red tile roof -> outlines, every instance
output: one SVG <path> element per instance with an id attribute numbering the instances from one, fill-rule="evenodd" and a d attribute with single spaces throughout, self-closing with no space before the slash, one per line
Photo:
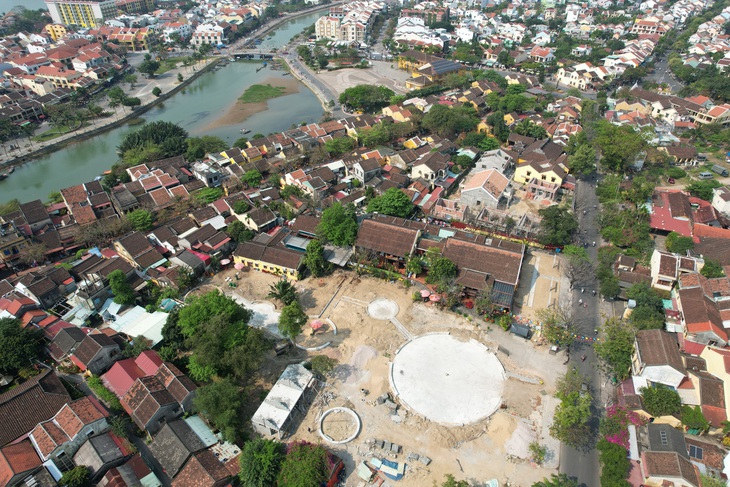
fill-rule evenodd
<path id="1" fill-rule="evenodd" d="M 6 446 L 0 450 L 0 485 L 8 485 L 9 481 L 16 475 L 29 471 L 41 465 L 41 461 L 30 441 L 26 439 L 18 443 Z"/>

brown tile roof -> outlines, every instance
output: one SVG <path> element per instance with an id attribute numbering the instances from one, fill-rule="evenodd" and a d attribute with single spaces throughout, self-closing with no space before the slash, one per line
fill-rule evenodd
<path id="1" fill-rule="evenodd" d="M 211 451 L 204 450 L 193 455 L 188 461 L 184 467 L 172 482 L 173 487 L 216 487 L 224 482 L 230 477 L 230 473 Z"/>
<path id="2" fill-rule="evenodd" d="M 174 420 L 163 426 L 150 446 L 150 449 L 158 460 L 165 471 L 171 477 L 175 477 L 190 456 L 192 454 L 205 448 L 204 444 L 188 424 L 183 420 Z"/>
<path id="3" fill-rule="evenodd" d="M 20 209 L 27 222 L 30 224 L 37 223 L 49 219 L 49 216 L 47 211 L 41 200 L 35 200 L 30 202 L 21 204 Z"/>
<path id="4" fill-rule="evenodd" d="M 41 461 L 30 441 L 26 439 L 18 443 L 6 446 L 0 449 L 0 485 L 8 485 L 10 480 L 15 476 L 29 471 L 41 465 Z"/>
<path id="5" fill-rule="evenodd" d="M 470 269 L 493 276 L 494 280 L 513 285 L 517 285 L 523 254 L 522 248 L 518 251 L 500 247 L 502 240 L 494 239 L 475 241 L 467 241 L 456 238 L 448 238 L 444 248 L 444 256 L 450 259 L 461 269 Z"/>
<path id="6" fill-rule="evenodd" d="M 643 456 L 644 462 L 644 469 L 648 477 L 656 476 L 657 477 L 680 478 L 688 482 L 694 487 L 699 487 L 699 479 L 695 468 L 690 461 L 682 457 L 675 452 L 644 452 Z"/>
<path id="7" fill-rule="evenodd" d="M 118 347 L 116 343 L 109 337 L 101 333 L 95 333 L 86 336 L 86 337 L 77 348 L 73 354 L 82 364 L 87 365 L 92 361 L 99 351 L 106 347 Z"/>
<path id="8" fill-rule="evenodd" d="M 119 244 L 134 258 L 152 248 L 151 244 L 141 232 L 133 232 L 119 239 Z"/>
<path id="9" fill-rule="evenodd" d="M 637 333 L 636 338 L 641 359 L 647 366 L 657 366 L 668 365 L 680 372 L 685 373 L 684 365 L 680 354 L 677 340 L 674 335 L 660 330 L 642 330 Z"/>
<path id="10" fill-rule="evenodd" d="M 405 257 L 410 254 L 415 247 L 419 234 L 418 230 L 396 226 L 382 221 L 371 219 L 362 221 L 357 237 L 356 246 L 367 250 L 399 257 Z"/>
<path id="11" fill-rule="evenodd" d="M 4 445 L 29 432 L 39 423 L 47 420 L 54 416 L 62 406 L 71 400 L 70 396 L 56 375 L 51 371 L 46 371 L 28 380 L 19 386 L 5 393 L 0 396 L 0 422 L 3 426 L 0 430 L 0 445 Z"/>
<path id="12" fill-rule="evenodd" d="M 83 184 L 79 184 L 71 187 L 61 189 L 60 192 L 62 196 L 66 202 L 68 206 L 72 206 L 75 203 L 79 203 L 87 200 L 87 193 L 85 188 Z"/>
<path id="13" fill-rule="evenodd" d="M 310 235 L 315 235 L 317 227 L 321 221 L 321 218 L 307 215 L 299 215 L 291 226 L 291 231 L 294 233 L 304 233 Z"/>

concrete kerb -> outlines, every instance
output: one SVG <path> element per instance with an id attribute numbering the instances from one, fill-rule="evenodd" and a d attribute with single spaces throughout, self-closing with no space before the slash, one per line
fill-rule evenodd
<path id="1" fill-rule="evenodd" d="M 302 350 L 309 351 L 319 351 L 324 349 L 331 345 L 331 341 L 329 341 L 325 343 L 316 347 L 304 347 L 300 345 L 295 343 L 296 347 Z"/>
<path id="2" fill-rule="evenodd" d="M 324 412 L 320 418 L 319 423 L 319 435 L 327 441 L 334 444 L 345 444 L 355 439 L 359 434 L 362 427 L 362 423 L 360 418 L 354 410 L 344 407 L 335 407 Z M 323 432 L 323 422 L 327 416 L 336 412 L 343 412 L 349 414 L 355 422 L 356 428 L 355 432 L 351 435 L 343 440 L 335 440 Z"/>

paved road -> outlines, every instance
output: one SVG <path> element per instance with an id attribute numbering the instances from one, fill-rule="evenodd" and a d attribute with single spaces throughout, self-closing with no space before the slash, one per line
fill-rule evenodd
<path id="1" fill-rule="evenodd" d="M 653 81 L 659 84 L 666 83 L 670 86 L 671 92 L 676 94 L 683 86 L 682 84 L 673 77 L 668 66 L 667 58 L 663 58 L 655 62 L 654 71 L 646 76 L 646 79 Z"/>
<path id="2" fill-rule="evenodd" d="M 572 298 L 576 317 L 575 324 L 577 333 L 586 336 L 593 336 L 595 331 L 599 326 L 599 312 L 600 298 L 598 292 L 598 284 L 594 276 L 587 276 L 580 282 L 576 283 Z M 588 242 L 587 251 L 591 259 L 595 261 L 600 240 L 596 220 L 598 210 L 593 207 L 599 203 L 591 182 L 579 181 L 576 190 L 576 213 L 579 219 L 579 238 L 581 242 Z M 577 478 L 581 486 L 592 487 L 600 485 L 599 476 L 598 451 L 594 449 L 586 451 L 577 450 L 563 444 L 561 451 L 561 461 L 560 470 L 569 476 Z M 596 401 L 593 402 L 600 406 L 601 380 L 597 365 L 597 359 L 591 346 L 584 343 L 575 343 L 571 348 L 570 365 L 575 367 L 586 377 Z M 586 355 L 586 361 L 581 361 L 581 355 Z M 585 308 L 579 303 L 580 299 L 585 304 Z M 596 296 L 593 296 L 592 290 L 596 290 Z M 597 431 L 597 419 L 594 426 Z M 596 247 L 591 246 L 596 241 Z"/>

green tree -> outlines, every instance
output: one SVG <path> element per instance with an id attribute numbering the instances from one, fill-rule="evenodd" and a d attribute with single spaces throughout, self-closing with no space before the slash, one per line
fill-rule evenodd
<path id="1" fill-rule="evenodd" d="M 324 257 L 324 245 L 318 240 L 311 240 L 307 246 L 304 258 L 304 263 L 311 273 L 313 277 L 320 277 L 326 274 L 329 270 L 329 264 Z"/>
<path id="2" fill-rule="evenodd" d="M 142 335 L 138 335 L 133 338 L 133 344 L 128 346 L 123 350 L 122 355 L 127 358 L 135 358 L 140 355 L 143 351 L 150 350 L 152 342 L 148 339 Z"/>
<path id="3" fill-rule="evenodd" d="M 614 172 L 623 172 L 627 170 L 630 165 L 634 163 L 636 156 L 644 150 L 646 146 L 646 142 L 639 132 L 635 131 L 632 126 L 620 126 L 614 125 L 607 121 L 602 120 L 594 124 L 594 137 L 593 142 L 600 152 L 602 166 Z"/>
<path id="4" fill-rule="evenodd" d="M 538 238 L 541 244 L 559 247 L 567 245 L 572 241 L 572 235 L 578 227 L 578 223 L 575 215 L 566 208 L 557 205 L 553 205 L 546 208 L 540 209 L 538 212 L 541 218 L 540 225 L 540 232 Z"/>
<path id="5" fill-rule="evenodd" d="M 676 232 L 670 232 L 666 239 L 666 249 L 670 252 L 682 254 L 685 254 L 687 250 L 690 250 L 694 248 L 694 240 L 690 237 L 685 237 L 680 234 Z"/>
<path id="6" fill-rule="evenodd" d="M 578 487 L 578 482 L 573 478 L 569 477 L 565 474 L 551 474 L 550 478 L 545 478 L 541 481 L 532 484 L 532 487 Z"/>
<path id="7" fill-rule="evenodd" d="M 439 486 L 436 481 L 432 482 L 434 487 L 470 487 L 470 485 L 467 481 L 463 480 L 457 480 L 454 476 L 450 474 L 446 474 L 444 481 Z"/>
<path id="8" fill-rule="evenodd" d="M 162 90 L 158 87 L 157 86 L 153 88 L 152 93 L 155 97 L 159 97 L 162 93 Z"/>
<path id="9" fill-rule="evenodd" d="M 134 304 L 136 297 L 135 293 L 131 286 L 127 281 L 127 277 L 123 271 L 118 269 L 119 270 L 112 271 L 108 276 L 111 291 L 114 296 L 114 302 L 123 305 L 129 305 Z"/>
<path id="10" fill-rule="evenodd" d="M 581 391 L 581 387 L 585 379 L 573 368 L 558 379 L 555 396 L 562 401 L 556 408 L 550 432 L 553 437 L 573 447 L 583 446 L 590 436 L 590 430 L 588 423 L 591 414 L 590 407 L 592 400 L 591 394 Z"/>
<path id="11" fill-rule="evenodd" d="M 33 360 L 40 358 L 41 345 L 42 333 L 31 327 L 22 329 L 20 320 L 9 318 L 0 318 L 0 371 L 13 375 L 20 369 L 31 364 Z"/>
<path id="12" fill-rule="evenodd" d="M 636 307 L 633 309 L 628 321 L 639 329 L 660 329 L 664 327 L 665 318 L 662 298 L 657 293 L 652 287 L 645 283 L 635 283 L 625 292 L 628 298 L 636 301 Z"/>
<path id="13" fill-rule="evenodd" d="M 226 232 L 231 238 L 237 242 L 244 242 L 252 240 L 256 233 L 246 227 L 243 223 L 238 220 L 235 220 L 228 225 Z"/>
<path id="14" fill-rule="evenodd" d="M 130 88 L 134 88 L 134 86 L 138 79 L 136 75 L 129 73 L 124 76 L 123 81 L 131 86 L 130 87 Z"/>
<path id="15" fill-rule="evenodd" d="M 430 284 L 443 285 L 449 280 L 455 277 L 457 273 L 457 266 L 450 260 L 448 258 L 440 256 L 432 260 L 429 264 L 426 282 Z"/>
<path id="16" fill-rule="evenodd" d="M 275 283 L 269 286 L 269 293 L 267 294 L 267 298 L 272 299 L 276 299 L 283 303 L 285 306 L 297 301 L 297 292 L 295 286 L 289 281 L 285 279 L 281 279 Z"/>
<path id="17" fill-rule="evenodd" d="M 588 144 L 580 144 L 573 154 L 568 157 L 568 165 L 571 171 L 576 174 L 583 174 L 581 175 L 589 174 L 595 170 L 596 153 L 594 148 Z"/>
<path id="18" fill-rule="evenodd" d="M 607 371 L 620 381 L 630 377 L 631 371 L 631 360 L 634 349 L 634 345 L 636 333 L 632 325 L 625 324 L 615 318 L 611 318 L 606 321 L 602 327 L 603 339 L 595 344 L 594 348 L 598 357 L 603 363 Z"/>
<path id="19" fill-rule="evenodd" d="M 337 364 L 337 361 L 334 359 L 325 355 L 316 355 L 310 359 L 312 371 L 321 375 L 325 376 L 330 373 Z"/>
<path id="20" fill-rule="evenodd" d="M 285 445 L 276 441 L 265 439 L 257 438 L 246 443 L 242 449 L 239 459 L 240 470 L 238 476 L 241 483 L 242 487 L 269 487 L 275 485 L 283 461 L 285 457 L 286 451 Z"/>
<path id="21" fill-rule="evenodd" d="M 201 189 L 194 193 L 194 198 L 198 201 L 202 203 L 207 204 L 211 203 L 221 198 L 224 194 L 224 190 L 220 188 L 214 187 L 207 187 Z"/>
<path id="22" fill-rule="evenodd" d="M 79 465 L 65 472 L 60 479 L 59 484 L 68 487 L 87 487 L 90 483 L 90 473 L 88 467 L 84 465 Z"/>
<path id="23" fill-rule="evenodd" d="M 282 309 L 279 320 L 279 330 L 283 336 L 292 339 L 301 334 L 303 326 L 307 323 L 308 317 L 302 308 L 298 301 L 293 301 Z"/>
<path id="24" fill-rule="evenodd" d="M 48 196 L 48 202 L 51 203 L 59 203 L 63 201 L 63 198 L 60 192 L 56 191 L 52 191 Z"/>
<path id="25" fill-rule="evenodd" d="M 680 396 L 675 390 L 660 385 L 655 387 L 644 387 L 639 390 L 642 397 L 642 402 L 646 411 L 651 415 L 656 417 L 676 414 L 680 412 L 682 404 Z"/>
<path id="26" fill-rule="evenodd" d="M 703 267 L 700 271 L 700 274 L 707 278 L 715 278 L 724 277 L 725 273 L 723 268 L 718 261 L 706 257 Z"/>
<path id="27" fill-rule="evenodd" d="M 251 169 L 245 173 L 241 179 L 251 188 L 258 187 L 261 183 L 263 177 L 259 171 L 255 169 Z"/>
<path id="28" fill-rule="evenodd" d="M 187 144 L 186 159 L 190 161 L 201 160 L 209 153 L 219 153 L 228 148 L 228 145 L 221 137 L 205 135 L 206 136 L 188 138 L 186 142 Z"/>
<path id="29" fill-rule="evenodd" d="M 324 147 L 327 152 L 333 157 L 337 157 L 350 151 L 354 148 L 356 143 L 354 139 L 346 136 L 341 137 L 333 138 L 325 142 Z"/>
<path id="30" fill-rule="evenodd" d="M 501 111 L 495 111 L 488 116 L 486 120 L 488 124 L 492 127 L 492 134 L 502 143 L 506 142 L 509 136 L 510 131 L 506 124 L 504 120 L 504 113 Z"/>
<path id="31" fill-rule="evenodd" d="M 630 487 L 633 485 L 626 481 L 631 467 L 627 451 L 623 446 L 610 442 L 603 438 L 598 441 L 597 448 L 600 454 L 599 461 L 601 468 L 601 485 L 608 487 Z"/>
<path id="32" fill-rule="evenodd" d="M 687 185 L 685 188 L 691 195 L 707 201 L 711 201 L 713 196 L 713 189 L 721 186 L 722 184 L 714 178 L 709 180 L 702 180 L 694 181 Z"/>
<path id="33" fill-rule="evenodd" d="M 358 228 L 354 205 L 350 204 L 345 206 L 339 203 L 335 203 L 323 211 L 320 223 L 317 227 L 316 231 L 320 239 L 331 243 L 337 246 L 348 247 L 353 245 L 357 236 Z"/>
<path id="34" fill-rule="evenodd" d="M 703 413 L 700 406 L 694 406 L 684 405 L 681 409 L 681 421 L 684 426 L 691 429 L 696 429 L 702 432 L 706 432 L 710 425 Z"/>
<path id="35" fill-rule="evenodd" d="M 180 83 L 182 83 L 183 79 L 184 79 L 182 73 L 178 73 L 177 76 L 177 81 Z"/>
<path id="36" fill-rule="evenodd" d="M 137 69 L 140 72 L 147 75 L 149 78 L 153 78 L 155 74 L 159 69 L 161 65 L 160 62 L 152 59 L 144 60 Z"/>
<path id="37" fill-rule="evenodd" d="M 233 204 L 233 209 L 235 213 L 240 215 L 245 213 L 250 210 L 251 206 L 250 205 L 246 199 L 240 199 Z"/>
<path id="38" fill-rule="evenodd" d="M 358 85 L 351 88 L 347 88 L 339 97 L 340 104 L 351 110 L 356 110 L 371 113 L 379 110 L 386 106 L 390 103 L 390 99 L 396 93 L 384 86 L 370 85 Z"/>
<path id="39" fill-rule="evenodd" d="M 287 454 L 281 466 L 277 484 L 278 487 L 309 487 L 321 485 L 327 479 L 328 471 L 327 451 L 323 446 L 301 441 L 289 444 L 287 448 Z"/>
<path id="40" fill-rule="evenodd" d="M 184 153 L 187 147 L 186 140 L 188 136 L 187 131 L 178 125 L 170 122 L 158 121 L 144 124 L 141 128 L 126 135 L 118 147 L 117 151 L 119 155 L 124 155 L 128 150 L 142 147 L 146 147 L 151 144 L 160 148 L 162 152 L 162 157 L 173 157 Z"/>
<path id="41" fill-rule="evenodd" d="M 478 126 L 479 119 L 475 110 L 472 105 L 466 104 L 449 108 L 445 105 L 435 104 L 424 116 L 421 122 L 421 126 L 425 129 L 435 133 L 442 137 L 453 138 L 459 134 L 472 131 Z"/>
<path id="42" fill-rule="evenodd" d="M 377 212 L 383 214 L 392 216 L 405 217 L 409 216 L 413 209 L 413 204 L 407 194 L 397 188 L 390 188 L 380 196 L 374 198 L 368 203 L 367 212 Z"/>
<path id="43" fill-rule="evenodd" d="M 243 422 L 242 407 L 244 403 L 243 398 L 243 391 L 231 380 L 227 378 L 211 383 L 197 389 L 193 401 L 194 409 L 201 414 L 216 428 L 221 432 L 224 439 L 232 443 L 238 442 L 242 438 Z"/>
<path id="44" fill-rule="evenodd" d="M 146 210 L 142 209 L 138 209 L 133 211 L 126 216 L 134 228 L 139 231 L 143 231 L 150 230 L 153 225 L 153 217 L 152 213 Z"/>
<path id="45" fill-rule="evenodd" d="M 205 294 L 188 298 L 186 305 L 179 310 L 178 317 L 178 325 L 183 335 L 187 337 L 193 336 L 196 332 L 200 323 L 204 323 L 213 317 L 223 315 L 229 323 L 234 323 L 239 322 L 248 323 L 251 317 L 251 312 L 239 304 L 234 300 L 218 291 L 211 291 Z"/>

